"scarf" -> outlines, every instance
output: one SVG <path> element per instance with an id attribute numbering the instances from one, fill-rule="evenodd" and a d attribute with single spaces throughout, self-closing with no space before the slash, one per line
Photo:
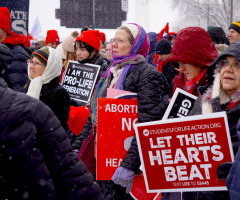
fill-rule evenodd
<path id="1" fill-rule="evenodd" d="M 138 33 L 133 43 L 129 55 L 117 56 L 113 54 L 113 47 L 111 48 L 112 58 L 112 64 L 104 73 L 101 77 L 95 88 L 93 95 L 91 99 L 91 116 L 93 125 L 96 125 L 97 106 L 97 99 L 100 98 L 106 97 L 107 92 L 107 88 L 109 87 L 111 82 L 112 76 L 111 68 L 115 66 L 117 68 L 123 66 L 124 66 L 123 70 L 119 77 L 115 86 L 116 89 L 123 90 L 123 86 L 126 78 L 130 71 L 134 69 L 134 68 L 138 66 L 137 64 L 145 60 L 145 56 L 146 56 L 149 49 L 149 44 L 148 37 L 145 31 L 142 27 L 135 24 L 138 28 Z"/>
<path id="2" fill-rule="evenodd" d="M 185 80 L 186 84 L 185 84 L 187 91 L 188 92 L 192 94 L 192 93 L 196 87 L 197 87 L 199 82 L 205 74 L 207 70 L 208 69 L 204 69 L 201 73 L 191 80 L 188 81 L 185 76 Z"/>
<path id="3" fill-rule="evenodd" d="M 32 79 L 29 77 L 31 81 L 27 92 L 27 95 L 31 96 L 37 99 L 41 98 L 40 97 L 40 94 L 42 87 L 43 84 L 47 84 L 48 83 L 53 79 L 59 76 L 60 76 L 62 68 L 62 60 L 60 54 L 58 54 L 56 50 L 50 47 L 49 48 L 49 55 L 46 67 L 42 75 L 43 76 L 39 76 L 33 79 Z"/>

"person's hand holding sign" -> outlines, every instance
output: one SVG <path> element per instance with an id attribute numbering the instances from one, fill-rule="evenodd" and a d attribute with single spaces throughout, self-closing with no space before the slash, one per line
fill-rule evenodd
<path id="1" fill-rule="evenodd" d="M 115 172 L 113 176 L 112 177 L 112 181 L 116 184 L 123 186 L 121 187 L 126 187 L 126 193 L 128 193 L 129 194 L 132 187 L 133 182 L 135 174 L 134 171 L 128 169 L 124 167 L 118 167 Z"/>

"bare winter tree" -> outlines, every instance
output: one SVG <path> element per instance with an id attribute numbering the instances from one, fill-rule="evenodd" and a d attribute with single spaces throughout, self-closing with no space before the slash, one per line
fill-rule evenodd
<path id="1" fill-rule="evenodd" d="M 240 1 L 238 0 L 171 0 L 171 4 L 173 9 L 176 9 L 182 16 L 184 13 L 184 19 L 187 20 L 192 20 L 197 18 L 200 20 L 204 20 L 206 25 L 206 27 L 211 26 L 215 26 L 222 27 L 225 31 L 228 30 L 229 25 L 234 21 L 240 20 L 240 11 L 239 13 L 240 5 Z"/>

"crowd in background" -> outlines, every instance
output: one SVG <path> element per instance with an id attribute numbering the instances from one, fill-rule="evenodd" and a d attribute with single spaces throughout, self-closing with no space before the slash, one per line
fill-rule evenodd
<path id="1" fill-rule="evenodd" d="M 218 177 L 226 181 L 228 191 L 171 192 L 162 194 L 161 200 L 203 200 L 240 199 L 240 149 L 240 50 L 240 21 L 231 22 L 228 30 L 224 30 L 220 27 L 210 27 L 206 30 L 199 27 L 186 27 L 177 32 L 170 32 L 168 22 L 158 33 L 152 32 L 147 33 L 143 27 L 135 23 L 127 23 L 116 29 L 115 36 L 107 42 L 105 33 L 85 27 L 78 31 L 74 31 L 61 42 L 57 30 L 47 30 L 45 41 L 38 41 L 30 45 L 32 38 L 11 31 L 11 22 L 9 10 L 5 7 L 0 7 L 0 142 L 0 199 L 67 199 L 115 199 L 133 199 L 130 193 L 134 177 L 140 173 L 141 164 L 136 137 L 133 138 L 126 155 L 110 180 L 96 180 L 96 161 L 95 154 L 97 127 L 97 98 L 106 98 L 108 88 L 128 91 L 136 93 L 138 98 L 138 123 L 161 120 L 167 108 L 176 89 L 179 88 L 197 97 L 196 103 L 188 116 L 225 111 L 228 117 L 229 130 L 235 159 L 233 163 L 222 163 L 217 170 Z M 91 99 L 88 103 L 79 102 L 71 98 L 66 90 L 61 84 L 64 78 L 70 60 L 85 64 L 92 64 L 99 65 L 100 69 Z M 87 142 L 93 142 L 92 151 L 84 152 Z M 81 152 L 88 155 L 86 159 L 80 156 Z M 78 116 L 69 114 L 78 111 Z M 81 129 L 75 129 L 81 125 Z"/>

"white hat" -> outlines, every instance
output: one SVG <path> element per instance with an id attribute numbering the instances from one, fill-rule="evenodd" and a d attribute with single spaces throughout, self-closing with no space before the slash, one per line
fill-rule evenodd
<path id="1" fill-rule="evenodd" d="M 137 26 L 134 24 L 127 24 L 123 25 L 123 26 L 128 28 L 132 34 L 134 38 L 135 39 L 139 31 Z"/>
<path id="2" fill-rule="evenodd" d="M 66 59 L 67 55 L 67 51 L 63 49 L 62 44 L 62 43 L 58 45 L 56 49 L 57 53 L 61 56 L 62 59 Z"/>
<path id="3" fill-rule="evenodd" d="M 79 33 L 78 31 L 75 31 L 71 33 L 71 35 L 64 39 L 62 43 L 62 48 L 68 52 L 75 52 L 74 49 L 74 42 L 77 37 L 78 37 Z"/>

